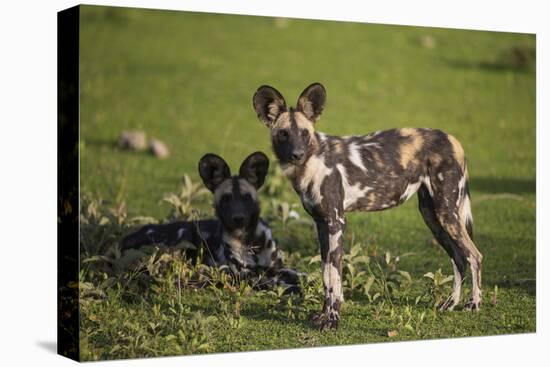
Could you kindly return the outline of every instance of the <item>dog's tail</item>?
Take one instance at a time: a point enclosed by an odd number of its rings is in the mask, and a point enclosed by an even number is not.
[[[467,168],[465,168],[464,175],[464,193],[461,200],[460,207],[460,214],[459,212],[461,222],[465,225],[468,234],[473,241],[473,218],[471,208],[471,200],[470,195],[468,175]]]

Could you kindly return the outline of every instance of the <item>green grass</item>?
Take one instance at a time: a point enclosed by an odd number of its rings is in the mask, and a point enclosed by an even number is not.
[[[236,171],[244,157],[256,150],[271,152],[267,129],[257,120],[250,99],[258,86],[269,83],[281,91],[291,105],[305,86],[317,80],[326,86],[329,102],[317,129],[334,135],[359,134],[386,128],[411,126],[440,128],[458,137],[468,156],[476,244],[484,255],[483,282],[485,305],[479,313],[435,313],[424,273],[441,268],[444,274],[452,274],[450,260],[436,244],[418,212],[415,198],[397,209],[378,213],[355,213],[348,215],[346,252],[352,239],[368,252],[372,264],[380,262],[383,254],[402,255],[397,269],[410,273],[412,284],[399,283],[394,294],[372,301],[361,290],[348,291],[340,330],[321,334],[308,323],[309,314],[321,306],[313,302],[288,306],[286,298],[264,292],[217,291],[213,289],[176,289],[165,279],[178,272],[170,267],[154,276],[128,276],[135,265],[112,269],[102,260],[87,262],[82,265],[82,282],[88,286],[81,301],[82,358],[86,360],[241,350],[251,350],[529,332],[535,332],[535,76],[533,62],[517,65],[513,49],[532,50],[536,42],[533,35],[427,28],[294,20],[281,27],[271,18],[107,8],[84,6],[81,17],[81,109],[80,148],[82,193],[97,200],[98,210],[83,213],[82,259],[98,255],[116,257],[113,250],[119,237],[136,224],[129,219],[140,215],[162,220],[172,212],[172,207],[161,200],[166,192],[179,192],[184,173],[198,182],[197,161],[206,152],[221,154]],[[318,253],[313,227],[282,222],[272,198],[293,205],[303,218],[307,218],[288,182],[272,171],[268,179],[275,191],[262,190],[262,205],[280,245],[290,257],[290,263],[317,276],[318,264],[308,265],[308,259]],[[168,160],[157,160],[144,153],[130,153],[116,148],[117,134],[126,129],[142,129],[167,143],[172,154]],[[192,203],[204,215],[213,215],[207,196]],[[435,48],[424,47],[421,38],[429,36],[435,41]],[[124,202],[127,208],[114,215],[107,210]],[[317,282],[308,287],[311,297],[318,295]],[[496,305],[489,302],[497,285]],[[172,256],[173,263],[182,265],[182,260]],[[377,282],[371,293],[381,290]]]

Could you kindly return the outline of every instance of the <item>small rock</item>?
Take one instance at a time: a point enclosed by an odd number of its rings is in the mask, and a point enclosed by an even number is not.
[[[388,330],[387,336],[391,338],[397,336],[398,332],[395,330],[390,330],[389,332]]]
[[[288,18],[278,17],[274,19],[274,23],[277,28],[283,29],[288,28],[289,24],[289,20]]]
[[[436,43],[435,39],[431,36],[427,35],[423,36],[422,36],[420,40],[421,44],[424,48],[431,49],[435,48],[436,47]]]
[[[300,216],[298,212],[294,210],[290,210],[289,215],[288,213],[289,218],[298,219],[300,219]]]
[[[145,150],[147,146],[146,136],[145,132],[137,130],[130,130],[128,131],[123,131],[119,137],[118,142],[119,147],[123,149],[136,150],[138,151]]]
[[[157,139],[151,139],[149,143],[149,151],[156,157],[160,159],[165,159],[169,157],[170,153],[166,145],[161,141]]]

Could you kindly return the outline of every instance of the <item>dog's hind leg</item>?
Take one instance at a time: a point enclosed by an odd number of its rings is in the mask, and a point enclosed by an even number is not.
[[[465,305],[465,309],[479,309],[481,301],[481,266],[482,256],[473,241],[473,222],[471,210],[470,196],[469,187],[467,179],[467,170],[459,185],[460,202],[459,209],[459,218],[462,224],[462,228],[467,232],[464,236],[468,245],[471,250],[471,256],[467,259],[470,263],[473,281],[472,292],[472,297]]]
[[[418,191],[419,205],[419,209],[426,224],[430,229],[437,241],[444,249],[451,258],[454,274],[454,283],[453,292],[444,302],[439,305],[439,310],[453,310],[456,305],[460,302],[461,292],[461,288],[464,278],[467,264],[467,260],[465,254],[442,226],[437,218],[433,202],[429,192],[426,186],[422,185]]]
[[[460,208],[462,207],[460,193],[465,191],[458,190],[459,194],[455,196],[456,201],[452,198],[452,195],[442,196],[433,200],[436,217],[441,225],[451,238],[458,246],[461,252],[463,252],[470,266],[472,277],[472,297],[465,305],[465,309],[475,310],[479,309],[481,302],[481,276],[482,256],[468,233],[467,222],[461,217]],[[455,206],[455,202],[460,204]]]
[[[482,256],[481,254],[470,237],[464,224],[458,219],[454,218],[454,214],[444,213],[436,211],[436,214],[441,224],[450,235],[452,239],[458,243],[461,250],[466,254],[466,258],[469,262],[472,275],[472,298],[465,304],[465,308],[475,310],[479,309],[481,302],[481,270]]]

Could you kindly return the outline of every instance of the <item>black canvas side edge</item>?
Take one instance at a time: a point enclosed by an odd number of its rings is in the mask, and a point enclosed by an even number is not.
[[[79,262],[79,227],[78,223],[79,211],[79,78],[79,24],[80,10],[78,6],[58,12],[57,33],[58,49],[57,53],[58,81],[57,89],[58,107],[58,144],[57,148],[58,160],[57,184],[58,188],[58,236],[57,251],[58,271],[57,350],[59,354],[74,360],[80,360],[79,345],[79,289],[78,284]]]

